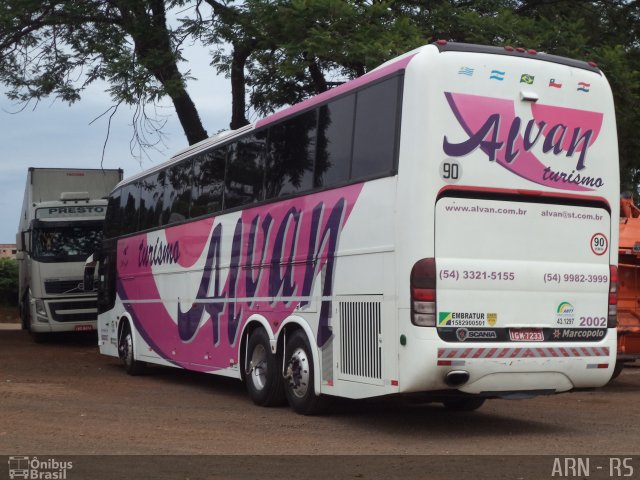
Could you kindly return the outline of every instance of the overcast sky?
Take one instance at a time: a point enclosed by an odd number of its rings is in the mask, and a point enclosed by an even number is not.
[[[104,92],[106,85],[95,85],[80,101],[71,106],[52,99],[45,99],[34,109],[30,108],[14,115],[20,108],[7,99],[0,85],[0,243],[14,243],[17,231],[28,167],[85,168],[100,168],[103,146],[107,132],[107,116],[103,117],[90,125],[88,124],[112,105],[109,96]],[[210,135],[228,127],[231,114],[230,80],[216,76],[214,69],[210,67],[207,50],[202,47],[193,47],[186,52],[188,62],[181,64],[181,71],[191,70],[191,75],[198,79],[189,83],[189,92],[199,111],[205,128]],[[170,105],[167,101],[163,111],[167,116],[165,147],[161,152],[149,151],[150,158],[137,159],[131,155],[129,145],[132,133],[132,113],[122,109],[113,120],[103,163],[104,168],[122,168],[126,178],[165,160],[171,155],[187,146],[186,139]]]

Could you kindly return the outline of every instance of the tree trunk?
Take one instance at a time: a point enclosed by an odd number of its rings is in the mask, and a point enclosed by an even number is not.
[[[245,115],[246,108],[245,97],[245,87],[246,83],[244,70],[247,59],[251,52],[251,47],[240,45],[234,43],[233,48],[231,71],[232,107],[232,117],[230,125],[230,129],[237,129],[249,123]]]
[[[315,59],[309,60],[308,61],[306,51],[303,55],[308,62],[309,66],[308,66],[310,74],[315,91],[316,95],[327,91],[328,87],[326,80],[324,76],[320,67]]]
[[[208,135],[202,124],[199,114],[193,102],[185,88],[181,88],[169,93],[173,102],[178,118],[188,141],[189,145],[192,145],[208,138]]]
[[[173,103],[180,123],[190,145],[206,139],[208,135],[203,126],[197,110],[186,89],[186,84],[183,76],[177,66],[177,59],[174,53],[166,23],[166,12],[163,0],[149,0],[142,2],[131,2],[127,0],[121,0],[118,4],[124,22],[123,27],[134,41],[135,51],[139,61],[163,86]],[[145,8],[150,6],[150,11]]]

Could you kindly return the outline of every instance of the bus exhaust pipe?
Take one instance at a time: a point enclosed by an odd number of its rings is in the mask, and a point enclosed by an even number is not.
[[[470,376],[469,372],[460,370],[455,370],[447,373],[444,380],[447,385],[451,387],[457,387],[461,386],[467,382]]]

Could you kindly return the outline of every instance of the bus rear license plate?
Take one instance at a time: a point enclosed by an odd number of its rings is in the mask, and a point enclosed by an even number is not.
[[[75,327],[75,331],[92,331],[94,330],[93,326],[89,325],[78,325],[76,326]]]
[[[544,337],[543,333],[541,329],[510,329],[509,331],[510,341],[543,341]]]

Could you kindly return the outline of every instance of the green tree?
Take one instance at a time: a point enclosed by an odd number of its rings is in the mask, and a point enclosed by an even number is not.
[[[144,147],[150,144],[144,132],[158,132],[161,128],[154,117],[147,116],[146,107],[166,96],[170,98],[189,143],[194,143],[207,137],[196,108],[186,89],[187,76],[179,71],[178,64],[182,59],[180,46],[183,39],[167,22],[167,9],[183,4],[178,0],[171,1],[157,0],[3,0],[0,4],[0,81],[9,87],[8,95],[11,99],[26,103],[50,96],[72,103],[79,100],[84,89],[97,80],[105,80],[116,109],[122,103],[137,106],[134,123],[136,140]]]
[[[0,305],[8,306],[6,305],[16,306],[18,302],[18,266],[16,260],[7,258],[0,258]]]
[[[361,75],[387,60],[424,42],[416,24],[411,22],[408,17],[396,14],[392,7],[400,2],[384,0],[372,1],[348,0],[247,0],[238,3],[207,0],[196,5],[197,15],[182,20],[183,31],[198,38],[213,49],[213,66],[231,80],[232,96],[232,111],[231,128],[238,128],[248,123],[246,112],[250,109],[260,114],[267,114],[282,106],[292,104],[324,91],[336,84]],[[334,76],[339,82],[331,81]]]
[[[255,2],[253,7],[258,17],[265,20],[261,23],[266,40],[250,59],[247,69],[247,85],[251,88],[250,103],[259,114],[267,114],[282,106],[300,101],[309,96],[321,93],[337,83],[361,76],[387,60],[414,48],[428,41],[419,30],[419,25],[402,15],[397,15],[391,7],[398,2],[384,0],[375,2],[324,0],[281,0],[274,2]]]

